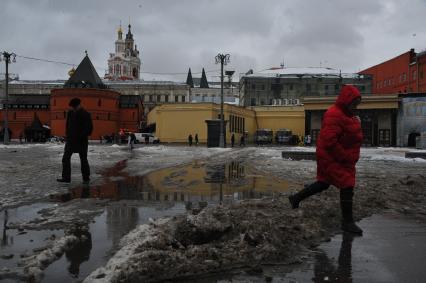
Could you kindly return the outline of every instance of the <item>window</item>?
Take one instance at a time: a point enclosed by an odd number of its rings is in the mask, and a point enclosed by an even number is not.
[[[306,91],[309,92],[311,91],[311,86],[312,85],[308,84],[306,86]]]
[[[182,102],[185,102],[185,96],[182,96]]]
[[[153,95],[149,95],[149,102],[153,102]]]
[[[293,90],[293,84],[290,84],[289,86],[289,90]]]
[[[273,98],[269,99],[269,105],[272,105],[273,103],[273,99],[271,99]]]
[[[159,102],[161,101],[161,95],[157,95],[156,99],[158,103]]]
[[[419,78],[422,79],[423,79],[423,71],[422,69],[419,73]]]
[[[98,102],[98,107],[102,107],[101,106],[102,102],[101,104],[101,99],[99,99]]]
[[[167,95],[165,95],[165,102],[169,102],[169,96]]]
[[[251,98],[251,102],[250,105],[252,106],[256,106],[256,98]]]
[[[324,88],[327,93],[328,91],[328,85],[325,85]]]
[[[53,106],[56,106],[56,99],[54,99],[53,102]]]
[[[173,97],[175,98],[175,102],[178,102],[178,96]]]
[[[111,113],[108,113],[108,120],[112,119],[111,118]]]
[[[255,90],[256,89],[255,84],[252,84],[252,89]]]
[[[265,85],[262,84],[261,86],[261,90],[265,90]]]
[[[339,84],[335,84],[334,88],[336,92],[338,89],[339,91]]]
[[[415,80],[416,78],[416,71],[413,71],[412,74],[412,79]]]
[[[265,104],[264,98],[263,100],[262,98],[260,104],[263,105]]]
[[[404,72],[402,76],[402,81],[406,81],[406,73]]]

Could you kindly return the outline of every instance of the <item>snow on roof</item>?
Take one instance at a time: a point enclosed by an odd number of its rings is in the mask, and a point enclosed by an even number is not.
[[[332,77],[334,76],[339,77],[339,76],[351,78],[358,77],[359,75],[355,73],[341,73],[340,70],[335,69],[331,68],[319,67],[287,67],[283,68],[272,68],[244,76],[247,77],[289,77],[312,76],[323,76]]]

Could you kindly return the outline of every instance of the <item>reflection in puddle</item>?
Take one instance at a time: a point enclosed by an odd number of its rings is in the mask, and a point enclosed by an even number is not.
[[[160,203],[156,205],[138,207],[132,206],[127,206],[117,203],[110,206],[106,207],[104,212],[93,221],[89,226],[89,234],[86,241],[80,246],[67,253],[48,267],[45,271],[43,282],[50,282],[71,281],[76,279],[81,280],[88,276],[92,271],[106,263],[108,259],[113,253],[117,249],[120,239],[138,225],[148,223],[149,218],[158,218],[170,216],[185,212],[185,208],[184,203],[164,205]]]
[[[116,200],[118,202],[110,202],[101,215],[95,218],[93,222],[89,224],[89,231],[82,235],[84,240],[75,248],[67,252],[58,260],[49,265],[44,272],[44,282],[54,282],[79,280],[83,279],[98,267],[104,265],[118,246],[120,239],[138,225],[148,223],[150,218],[154,219],[171,216],[183,213],[194,206],[203,207],[209,204],[216,204],[220,202],[229,203],[244,199],[258,198],[269,196],[288,190],[289,183],[261,174],[250,167],[238,162],[233,162],[226,164],[209,164],[202,162],[195,162],[189,165],[173,167],[156,171],[143,176],[130,176],[122,170],[127,167],[127,160],[123,160],[111,168],[103,172],[105,180],[103,185],[81,186],[70,189],[68,193],[53,195],[51,199],[59,201],[67,201],[78,198],[96,198]],[[1,254],[13,254],[14,260],[8,260],[0,259],[2,266],[9,267],[12,271],[21,254],[31,254],[34,248],[42,247],[53,232],[49,230],[31,231],[19,236],[20,231],[3,229],[3,240],[1,250]],[[31,206],[22,207],[9,211],[7,217],[0,218],[1,223],[14,220],[22,222],[31,220],[37,217],[37,212],[42,209],[54,204],[35,204]],[[58,230],[54,232],[58,238],[63,235],[63,231]]]
[[[195,162],[190,165],[180,166],[158,170],[143,176],[130,176],[122,171],[126,166],[127,161],[123,160],[104,173],[105,183],[88,187],[82,186],[74,188],[68,193],[54,196],[55,200],[66,201],[76,198],[103,198],[115,200],[140,200],[150,202],[166,201],[179,202],[190,202],[205,201],[215,203],[246,199],[259,198],[266,196],[272,196],[277,193],[288,190],[289,183],[269,176],[262,175],[250,167],[238,162],[233,162],[226,164],[212,165],[199,162]]]
[[[18,261],[23,257],[31,255],[36,251],[47,245],[52,240],[63,236],[63,231],[59,230],[49,230],[31,231],[7,228],[13,222],[29,221],[37,217],[37,211],[41,210],[41,209],[50,207],[54,204],[39,203],[23,206],[17,208],[5,210],[0,213],[0,222],[2,225],[2,237],[0,247],[0,267],[12,270],[16,268]]]

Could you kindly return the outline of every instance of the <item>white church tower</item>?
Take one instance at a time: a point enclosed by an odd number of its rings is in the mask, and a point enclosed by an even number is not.
[[[125,40],[123,40],[123,34],[121,24],[118,30],[118,38],[115,42],[115,53],[110,53],[110,57],[108,60],[108,73],[105,77],[111,80],[134,80],[139,78],[141,63],[139,56],[139,52],[134,44],[133,34],[131,32],[131,24],[128,25],[128,32],[126,36]]]

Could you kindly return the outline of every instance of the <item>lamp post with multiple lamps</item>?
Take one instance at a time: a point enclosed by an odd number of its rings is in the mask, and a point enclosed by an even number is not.
[[[224,104],[224,100],[223,85],[224,77],[223,66],[228,64],[230,61],[230,55],[228,54],[220,54],[220,53],[215,57],[216,63],[217,64],[221,63],[221,100],[220,121],[220,130],[219,143],[219,147],[225,148],[224,123],[224,108],[223,110]]]
[[[4,60],[6,65],[5,74],[5,99],[4,104],[5,108],[4,117],[4,125],[3,129],[4,133],[3,141],[4,139],[4,144],[9,144],[10,137],[9,136],[8,115],[8,88],[9,78],[8,69],[8,65],[13,62],[14,64],[16,61],[16,54],[14,53],[9,53],[5,51],[1,53],[0,54],[0,61]]]

